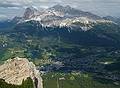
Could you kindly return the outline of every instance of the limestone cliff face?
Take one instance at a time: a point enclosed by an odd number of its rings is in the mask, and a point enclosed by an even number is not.
[[[42,83],[42,79],[38,70],[37,71],[35,65],[31,62],[27,61],[29,60],[25,58],[21,58],[15,57],[17,58],[7,60],[4,64],[0,66],[0,79],[4,79],[7,83],[18,85],[21,85],[23,80],[26,80],[29,76],[32,80],[33,78],[33,80],[35,87],[36,88],[43,88]]]

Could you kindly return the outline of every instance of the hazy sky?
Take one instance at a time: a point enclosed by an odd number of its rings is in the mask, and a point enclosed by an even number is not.
[[[56,4],[67,5],[71,5],[69,6],[74,7],[76,8],[84,11],[88,11],[101,16],[106,16],[108,15],[113,16],[120,17],[120,0],[0,0],[0,19],[3,18],[10,18],[16,16],[16,15],[19,16],[23,13],[24,9],[29,6],[34,6],[38,8],[47,8],[52,6]]]

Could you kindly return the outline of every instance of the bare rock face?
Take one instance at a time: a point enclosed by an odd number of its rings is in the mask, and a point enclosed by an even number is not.
[[[6,82],[10,84],[21,85],[23,80],[26,80],[29,76],[32,80],[33,79],[34,84],[35,88],[43,88],[42,83],[42,79],[38,70],[37,71],[35,65],[31,62],[27,61],[29,60],[25,58],[21,58],[15,57],[17,58],[7,60],[4,64],[0,66],[0,79],[4,79],[5,81]]]
[[[33,7],[28,7],[28,9],[27,7],[23,16],[24,19],[29,19],[39,14],[39,11]]]

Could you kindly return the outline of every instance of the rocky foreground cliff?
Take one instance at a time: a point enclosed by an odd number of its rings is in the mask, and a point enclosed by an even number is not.
[[[27,61],[29,60],[25,58],[19,58],[17,57],[12,59],[7,60],[4,64],[0,66],[0,79],[4,79],[5,81],[6,82],[10,84],[19,85],[21,85],[23,80],[25,80],[29,77],[33,80],[34,84],[34,87],[37,88],[43,88],[42,81],[42,79],[38,70],[37,71],[35,65],[31,62]]]

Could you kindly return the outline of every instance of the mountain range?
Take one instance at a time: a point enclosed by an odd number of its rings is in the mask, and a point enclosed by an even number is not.
[[[40,11],[37,9],[33,7],[30,7],[26,8],[26,9],[22,17],[15,17],[14,19],[1,22],[0,23],[0,28],[8,27],[6,26],[7,24],[12,25],[18,23],[20,23],[30,21],[36,21],[40,22],[40,24],[46,27],[47,25],[47,27],[56,26],[63,26],[61,27],[66,26],[71,27],[75,26],[79,27],[78,26],[84,30],[90,29],[93,25],[93,24],[102,23],[106,22],[111,23],[112,21],[108,19],[105,19],[101,17],[96,15],[89,12],[85,12],[71,7],[68,5],[66,6],[56,5],[54,6],[44,10],[40,10]],[[6,25],[3,24],[6,23]]]
[[[78,27],[84,30],[85,31],[91,29],[94,24],[101,23],[112,23],[112,21],[106,20],[100,17],[89,12],[85,12],[80,10],[75,9],[69,6],[66,6],[64,7],[60,5],[56,5],[43,11],[40,11],[32,7],[26,8],[26,9],[21,21],[20,22],[20,23],[25,22],[32,21],[36,21],[40,23],[43,27],[56,27],[54,26],[61,27],[69,27],[71,28]]]
[[[7,27],[6,25],[9,25],[9,30],[11,26],[11,30],[12,29],[17,32],[22,32],[34,35],[45,36],[50,36],[57,37],[61,38],[61,40],[70,42],[75,43],[85,44],[89,45],[109,45],[111,46],[120,44],[118,37],[120,37],[120,30],[119,19],[112,17],[101,17],[96,15],[89,12],[82,11],[68,6],[55,5],[55,6],[49,8],[44,10],[39,10],[33,7],[27,7],[22,17],[15,17],[14,19],[10,20],[7,22],[6,23],[5,27]]]

